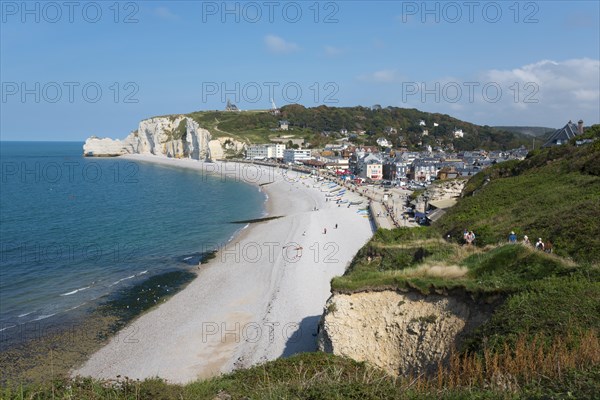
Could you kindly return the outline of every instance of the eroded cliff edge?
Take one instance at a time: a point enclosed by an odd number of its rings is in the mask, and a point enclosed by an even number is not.
[[[380,368],[393,376],[404,376],[435,372],[440,362],[446,362],[452,350],[460,346],[465,336],[486,321],[499,301],[498,297],[474,300],[465,294],[432,294],[424,295],[415,291],[405,292],[394,290],[382,290],[351,293],[334,293],[327,302],[325,312],[322,317],[318,337],[319,350],[369,363]]]
[[[176,158],[190,158],[198,160],[207,160],[211,158],[209,143],[211,139],[211,135],[209,131],[200,127],[193,119],[183,116],[171,116],[167,117],[156,117],[141,121],[137,130],[132,132],[124,140],[92,137],[87,139],[83,147],[85,156],[96,157],[118,156],[128,154],[150,154]]]

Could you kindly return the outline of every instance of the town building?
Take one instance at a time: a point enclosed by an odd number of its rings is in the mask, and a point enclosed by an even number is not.
[[[304,161],[310,160],[312,159],[311,150],[309,149],[285,149],[283,152],[283,161],[286,163],[300,163]]]
[[[289,121],[285,120],[280,120],[279,123],[279,129],[283,131],[287,131],[289,128]]]
[[[283,159],[285,145],[281,144],[258,144],[248,146],[246,150],[246,158],[251,159]]]
[[[579,120],[577,126],[570,120],[563,128],[556,130],[544,144],[542,147],[547,147],[564,144],[576,136],[583,133],[583,120]]]

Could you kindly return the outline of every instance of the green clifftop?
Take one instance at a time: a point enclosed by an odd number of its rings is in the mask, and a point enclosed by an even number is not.
[[[262,143],[278,137],[303,138],[314,146],[321,146],[334,140],[355,132],[357,136],[352,140],[359,144],[375,145],[377,138],[384,136],[396,146],[419,150],[426,145],[446,147],[452,146],[456,151],[482,149],[492,150],[516,148],[531,143],[529,137],[523,134],[490,127],[477,125],[454,118],[448,115],[395,107],[334,107],[322,106],[310,108],[295,104],[282,107],[279,114],[275,115],[268,111],[200,111],[187,114],[204,128],[210,130],[213,137],[231,136],[250,143]],[[280,119],[289,121],[289,130],[277,131]],[[453,133],[455,129],[463,129],[464,138],[455,138]],[[345,129],[349,134],[339,133]],[[428,130],[427,135],[423,135],[423,130]],[[420,125],[421,120],[425,122],[425,126]]]

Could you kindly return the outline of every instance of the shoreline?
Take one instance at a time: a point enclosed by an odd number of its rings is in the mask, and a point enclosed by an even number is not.
[[[271,167],[229,162],[203,163],[195,160],[166,158],[158,156],[132,155],[124,159],[197,170],[202,175],[220,176],[224,179],[237,179],[253,186],[265,194],[265,217],[282,216],[278,218],[249,223],[238,231],[229,242],[217,249],[216,257],[200,265],[196,277],[187,286],[164,303],[138,317],[125,328],[133,332],[127,343],[117,335],[71,374],[113,379],[118,375],[141,379],[158,376],[174,383],[185,383],[201,378],[206,378],[299,352],[316,350],[316,328],[326,302],[331,293],[329,284],[332,277],[343,273],[356,252],[372,235],[371,222],[361,214],[356,213],[357,207],[335,206],[334,202],[326,202],[324,193],[313,187],[315,181],[304,174],[282,173]]]

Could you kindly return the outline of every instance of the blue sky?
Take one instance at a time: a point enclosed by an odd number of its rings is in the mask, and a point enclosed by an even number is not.
[[[482,125],[520,125],[560,127],[569,120],[583,118],[586,124],[600,123],[600,7],[598,1],[482,2],[331,1],[266,2],[134,1],[113,2],[26,2],[1,0],[0,64],[2,84],[0,130],[2,140],[83,140],[90,135],[122,137],[137,127],[139,120],[156,115],[224,108],[227,97],[244,109],[268,109],[272,96],[278,106],[296,102],[309,106],[391,105],[444,113]]]

